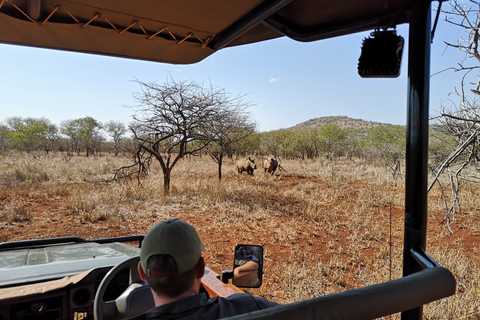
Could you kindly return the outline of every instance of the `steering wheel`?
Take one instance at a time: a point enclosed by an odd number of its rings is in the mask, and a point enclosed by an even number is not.
[[[144,313],[155,306],[152,294],[149,286],[139,276],[137,268],[140,258],[137,256],[128,259],[118,264],[107,273],[101,282],[96,292],[94,300],[93,313],[95,320],[112,319],[124,319]],[[111,281],[115,278],[117,274],[125,269],[129,269],[130,277],[129,286],[118,298],[112,301],[104,301],[103,298],[107,288]]]

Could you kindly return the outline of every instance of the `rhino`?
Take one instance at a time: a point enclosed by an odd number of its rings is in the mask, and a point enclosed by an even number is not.
[[[266,160],[265,158],[263,165],[265,173],[266,172],[273,175],[276,170],[278,166],[278,160],[276,160],[273,156],[269,156]]]
[[[245,171],[250,175],[253,175],[253,171],[258,168],[257,167],[255,163],[255,160],[250,158],[242,158],[244,159],[239,159],[236,164],[237,170],[239,174],[242,174],[244,170]]]

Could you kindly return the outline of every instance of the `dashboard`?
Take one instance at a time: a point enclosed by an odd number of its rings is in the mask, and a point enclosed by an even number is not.
[[[22,320],[26,319],[47,320],[72,320],[93,319],[93,312],[95,295],[103,279],[112,268],[127,260],[139,255],[139,247],[144,236],[130,236],[92,240],[87,240],[75,237],[68,237],[0,243],[0,320]],[[137,270],[132,265],[119,268],[104,289],[103,298],[104,302],[116,300],[129,286],[134,279],[138,279],[138,275],[132,275]]]
[[[84,279],[68,287],[47,292],[48,293],[39,293],[9,300],[2,300],[0,307],[0,320],[22,320],[27,319],[44,320],[55,320],[72,319],[76,320],[89,319],[93,319],[93,303],[96,291],[100,283],[110,269],[110,267],[94,269]],[[127,288],[130,281],[130,270],[124,269],[117,274],[108,285],[103,298],[104,301],[112,301],[119,297]]]

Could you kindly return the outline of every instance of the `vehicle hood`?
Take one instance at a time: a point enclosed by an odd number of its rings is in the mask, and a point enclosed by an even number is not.
[[[11,250],[0,252],[0,288],[27,284],[57,279],[78,274],[91,269],[102,267],[110,267],[130,257],[139,255],[139,249],[122,243],[111,243],[107,244],[89,243],[59,245],[37,248],[30,248]]]

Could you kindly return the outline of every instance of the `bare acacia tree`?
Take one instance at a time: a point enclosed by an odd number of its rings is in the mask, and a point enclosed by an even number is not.
[[[127,131],[127,127],[121,122],[112,120],[104,124],[104,128],[112,139],[112,140],[114,147],[115,152],[115,156],[118,156],[122,140],[124,135]]]
[[[134,161],[132,164],[124,166],[114,169],[114,173],[112,179],[106,179],[102,178],[101,180],[95,181],[95,185],[104,186],[102,185],[107,185],[110,183],[127,182],[131,182],[133,177],[136,177],[138,184],[142,185],[141,182],[141,177],[148,175],[150,164],[152,159],[152,155],[148,154],[145,150],[138,148],[134,155]]]
[[[448,2],[449,8],[443,12],[445,15],[445,21],[450,24],[456,27],[466,35],[464,38],[459,31],[460,38],[456,43],[445,42],[448,47],[456,48],[465,53],[465,59],[459,62],[458,66],[448,68],[457,72],[460,71],[469,71],[480,68],[479,61],[480,63],[479,44],[480,36],[479,31],[480,26],[479,3],[475,1],[467,0],[451,0]]]
[[[155,82],[142,82],[137,80],[142,90],[134,94],[134,98],[138,104],[134,108],[136,125],[131,125],[130,128],[140,148],[158,160],[164,176],[164,195],[169,194],[171,177],[171,171],[181,158],[189,154],[194,155],[214,141],[218,135],[217,130],[221,121],[233,106],[239,105],[241,97],[233,97],[225,89],[212,86],[206,86],[202,83],[191,81],[177,81],[169,77],[165,83],[159,84]]]
[[[433,118],[435,122],[435,130],[448,135],[453,143],[452,151],[432,168],[432,173],[429,184],[428,191],[437,183],[441,189],[443,196],[445,206],[446,214],[442,222],[446,224],[451,233],[450,227],[455,217],[455,213],[460,211],[461,207],[459,194],[461,181],[465,181],[480,182],[480,173],[472,168],[471,164],[479,162],[480,115],[479,111],[478,98],[471,99],[467,97],[462,83],[461,90],[456,92],[459,98],[460,104],[454,108],[443,108],[439,115]],[[442,175],[446,176],[447,185],[442,185],[440,178]],[[447,192],[450,193],[450,202],[447,201]]]
[[[472,168],[471,164],[479,161],[480,113],[480,77],[472,89],[465,91],[465,81],[472,71],[480,68],[480,61],[479,46],[480,36],[479,32],[480,24],[479,3],[472,1],[467,2],[458,0],[449,1],[450,8],[445,11],[446,21],[458,27],[466,33],[467,37],[462,37],[455,43],[445,43],[450,47],[458,49],[465,53],[466,58],[456,66],[448,69],[465,73],[462,79],[460,89],[455,89],[455,94],[459,102],[451,108],[443,107],[439,114],[432,118],[435,130],[446,134],[453,142],[452,151],[433,167],[428,189],[430,191],[434,185],[438,184],[442,191],[446,214],[442,222],[447,224],[448,230],[452,232],[450,227],[455,217],[455,213],[461,210],[459,193],[461,182],[466,181],[480,182],[480,173]],[[440,177],[445,176],[447,182],[443,186]]]
[[[212,143],[208,146],[207,151],[210,156],[218,165],[218,179],[221,180],[222,176],[222,166],[224,157],[233,154],[233,147],[237,142],[242,140],[254,133],[256,128],[256,124],[250,120],[250,115],[245,110],[248,106],[248,104],[244,103],[239,99],[237,104],[223,110],[223,115],[216,121],[214,130],[212,132]]]

